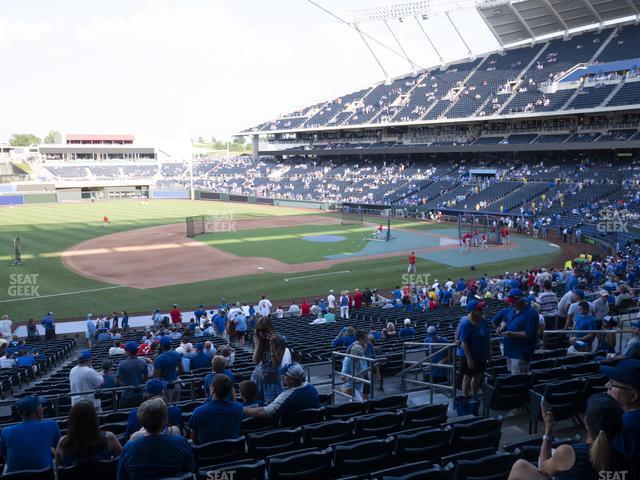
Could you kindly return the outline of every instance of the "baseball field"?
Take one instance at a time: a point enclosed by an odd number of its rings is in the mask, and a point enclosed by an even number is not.
[[[211,307],[222,301],[257,301],[262,293],[276,302],[326,295],[327,290],[366,288],[390,289],[406,281],[406,257],[414,249],[418,259],[419,282],[458,277],[476,277],[486,272],[491,275],[542,265],[561,264],[563,250],[552,241],[515,236],[510,246],[491,246],[489,250],[472,249],[469,253],[459,253],[456,229],[451,225],[393,219],[391,232],[394,238],[388,242],[372,239],[375,225],[370,223],[342,225],[339,216],[312,210],[222,202],[175,200],[116,200],[96,203],[29,205],[0,208],[0,311],[20,323],[31,317],[38,319],[51,310],[58,319],[83,317],[87,312],[106,313],[116,310],[147,313],[156,307],[167,311],[174,302],[186,309],[201,303]],[[215,219],[214,232],[189,239],[185,232],[185,216],[212,215]],[[21,237],[22,266],[11,266],[14,256],[13,238]]]

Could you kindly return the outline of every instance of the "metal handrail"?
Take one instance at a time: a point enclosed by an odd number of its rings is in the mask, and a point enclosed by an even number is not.
[[[574,334],[578,333],[583,334],[603,334],[607,335],[612,334],[616,335],[617,350],[620,351],[622,350],[622,343],[623,335],[633,333],[633,330],[629,329],[621,329],[599,330],[569,330],[565,329],[559,330],[545,330],[543,333],[543,342],[544,338],[547,334]]]
[[[451,364],[446,364],[434,363],[430,360],[436,355],[440,354],[444,351],[450,354],[455,352],[454,348],[459,347],[460,343],[459,341],[448,343],[431,343],[409,342],[403,343],[403,364],[411,363],[401,371],[401,384],[403,389],[406,389],[405,383],[410,383],[425,387],[429,387],[430,397],[430,403],[433,403],[434,392],[436,388],[452,391],[452,397],[456,398],[457,382],[456,355],[452,355]],[[434,367],[446,369],[452,371],[451,380],[451,385],[441,384],[434,383],[433,370]],[[413,379],[406,379],[406,373],[412,371],[421,372],[424,366],[429,366],[429,381]],[[408,347],[420,347],[411,350],[414,352],[429,350],[429,354],[423,359],[418,362],[408,361],[407,356]],[[441,347],[434,352],[432,347]]]
[[[357,376],[355,370],[356,361],[353,361],[351,365],[351,374],[343,373],[336,369],[336,361],[339,357],[356,359],[359,361],[364,361],[369,364],[367,368],[360,373],[362,374],[371,372],[374,366],[381,363],[384,359],[360,356],[334,351],[332,354],[332,361],[331,390],[333,395],[338,394],[349,398],[353,403],[356,390],[356,383],[361,383],[370,386],[370,397],[374,399],[373,379],[369,379]],[[342,378],[344,378],[352,380],[353,386],[351,395],[336,388],[336,374]],[[340,384],[347,383],[345,382],[340,382]]]

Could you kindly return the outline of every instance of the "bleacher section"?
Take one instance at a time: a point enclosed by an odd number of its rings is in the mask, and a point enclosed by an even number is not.
[[[434,69],[373,86],[306,109],[297,116],[284,117],[248,130],[246,133],[300,128],[307,129],[330,126],[399,123],[420,120],[450,119],[539,112],[586,109],[598,107],[619,84],[627,79],[636,81],[640,41],[640,25],[628,25],[599,31],[575,34],[568,39],[560,38],[500,53],[494,53],[475,60],[449,65],[444,70]],[[640,103],[634,81],[620,89],[608,102],[609,107]],[[571,74],[578,75],[577,85],[565,81],[565,77],[573,81]],[[591,66],[583,78],[578,67]],[[620,67],[619,61],[626,61],[627,67]]]

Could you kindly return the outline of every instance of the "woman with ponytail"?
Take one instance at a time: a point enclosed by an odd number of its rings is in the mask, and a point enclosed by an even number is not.
[[[599,480],[611,478],[627,479],[636,479],[631,459],[615,450],[612,445],[614,437],[619,434],[622,428],[622,411],[616,401],[606,394],[591,395],[588,401],[585,419],[586,430],[586,443],[573,445],[562,444],[552,452],[553,438],[553,414],[547,411],[543,412],[545,430],[537,468],[525,460],[519,460],[514,464],[508,480],[543,480],[552,478],[556,480]]]

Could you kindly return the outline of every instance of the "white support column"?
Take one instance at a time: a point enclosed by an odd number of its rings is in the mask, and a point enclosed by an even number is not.
[[[463,43],[467,51],[469,58],[472,58],[474,55],[466,41],[453,21],[450,16],[449,12],[445,12],[445,15],[449,21],[456,33],[459,37]]]
[[[430,37],[427,33],[420,21],[418,17],[414,17],[414,18],[420,29],[426,38],[429,43],[431,47],[435,52],[438,57],[440,64],[444,64],[445,63],[443,58],[440,52],[435,45]]]
[[[399,47],[403,55],[408,62],[412,71],[415,75],[419,69],[419,68],[409,57],[407,53],[399,40],[392,29],[387,20],[383,20],[383,22]]]
[[[375,53],[370,46],[365,37],[362,33],[358,25],[354,23],[353,25],[356,30],[360,36],[362,40],[382,71],[385,79],[387,81],[389,80],[389,76],[387,72]]]

